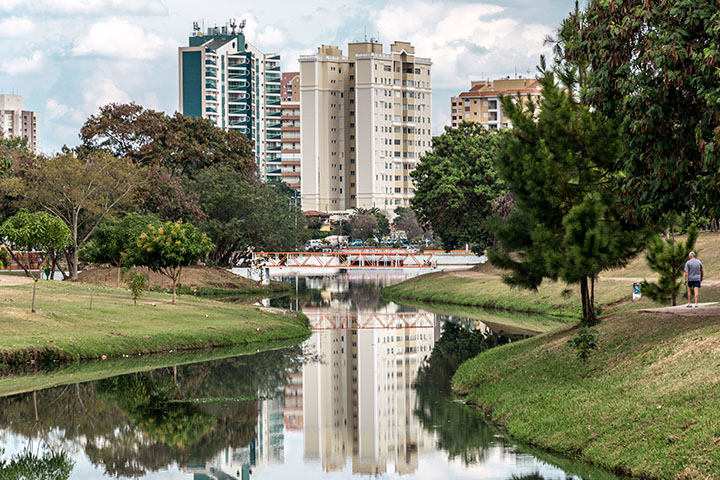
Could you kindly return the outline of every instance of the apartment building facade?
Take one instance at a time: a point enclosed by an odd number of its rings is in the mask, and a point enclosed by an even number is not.
[[[235,24],[220,27],[212,27],[203,32],[195,25],[193,34],[189,38],[189,46],[179,48],[179,97],[180,113],[189,116],[206,118],[220,128],[237,130],[246,135],[253,142],[255,155],[260,177],[265,180],[281,175],[281,89],[280,56],[276,54],[265,54],[247,41],[241,27],[237,32]]]
[[[38,113],[33,111],[23,110],[23,96],[19,95],[14,95],[0,94],[0,134],[7,138],[26,138],[28,148],[35,153],[39,153],[38,134]]]
[[[283,72],[281,82],[281,132],[282,148],[281,152],[280,173],[281,179],[290,187],[296,190],[299,195],[301,188],[301,157],[300,106],[300,72]]]
[[[520,94],[524,100],[529,96],[534,101],[539,102],[541,95],[541,89],[537,80],[529,78],[517,78],[513,79],[507,78],[491,81],[472,81],[470,90],[461,93],[456,97],[451,97],[451,125],[455,128],[463,121],[478,122],[490,129],[512,128],[512,123],[503,110],[500,100],[501,96],[516,96]]]
[[[413,193],[413,184],[409,174],[415,167],[421,155],[431,149],[431,59],[416,56],[414,47],[408,42],[394,42],[385,54],[382,44],[372,41],[349,44],[346,56],[338,46],[322,45],[316,55],[300,56],[301,170],[301,186],[303,209],[330,212],[342,212],[354,208],[378,208],[385,211],[408,205]]]

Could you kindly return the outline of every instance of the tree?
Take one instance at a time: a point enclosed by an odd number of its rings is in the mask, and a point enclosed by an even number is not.
[[[137,304],[137,299],[144,294],[148,287],[148,277],[149,276],[132,271],[129,273],[129,277],[126,282],[129,290],[131,293],[135,307]]]
[[[353,216],[364,215],[371,215],[375,217],[377,224],[372,234],[380,237],[384,237],[390,235],[390,225],[389,220],[385,214],[377,207],[368,208],[356,207],[353,212]]]
[[[498,240],[498,249],[490,252],[492,264],[511,271],[504,279],[510,285],[536,290],[545,278],[579,284],[582,300],[583,324],[595,324],[594,289],[595,280],[601,271],[622,266],[644,247],[648,233],[646,228],[630,222],[616,188],[620,174],[614,167],[624,154],[622,138],[617,134],[617,127],[575,99],[577,85],[570,83],[572,71],[564,70],[561,77],[569,82],[561,86],[555,82],[555,71],[545,71],[543,58],[541,83],[543,95],[542,107],[538,113],[535,106],[503,98],[502,103],[515,128],[504,138],[497,159],[498,172],[514,196],[515,208],[505,220],[496,217],[493,230]]]
[[[352,216],[349,223],[351,236],[354,238],[358,238],[365,241],[376,233],[378,229],[378,223],[377,218],[375,215],[368,213],[360,213]]]
[[[175,175],[186,175],[212,165],[223,165],[243,173],[246,179],[254,178],[256,171],[252,145],[245,135],[234,129],[225,130],[217,127],[207,119],[185,116],[179,113],[171,116],[134,104],[113,104],[102,106],[98,114],[90,116],[79,132],[83,147],[92,150],[103,150],[121,158],[129,158],[134,164],[165,167]]]
[[[0,228],[0,239],[6,246],[14,261],[22,267],[26,275],[33,278],[33,291],[31,311],[35,312],[36,287],[41,275],[41,270],[31,272],[28,256],[24,262],[22,256],[17,255],[13,252],[28,252],[35,251],[41,254],[41,260],[38,264],[41,269],[53,251],[60,251],[67,247],[71,241],[70,231],[65,223],[58,218],[45,212],[36,212],[32,213],[22,209],[4,222]]]
[[[693,225],[688,230],[685,242],[676,241],[673,232],[664,240],[656,235],[651,239],[646,252],[646,260],[651,270],[660,274],[657,283],[652,283],[645,280],[641,283],[641,292],[654,301],[659,302],[671,301],[673,306],[677,305],[677,297],[681,287],[680,279],[684,276],[684,266],[688,258],[689,253],[694,249],[698,234],[697,228]]]
[[[299,206],[294,204],[293,198],[285,196],[283,192],[270,184],[255,182],[248,182],[243,174],[227,167],[208,167],[197,173],[192,181],[188,182],[188,190],[196,194],[205,219],[198,223],[199,228],[210,236],[216,247],[209,257],[219,264],[227,266],[236,266],[249,256],[252,251],[264,250],[269,251],[290,251],[302,244],[305,219]]]
[[[176,304],[176,289],[183,267],[194,263],[214,249],[212,241],[191,224],[178,222],[166,222],[157,227],[151,223],[140,234],[134,246],[127,255],[128,263],[133,265],[146,266],[153,271],[167,276],[172,282],[172,304]]]
[[[108,264],[118,268],[116,287],[120,287],[121,271],[122,267],[127,266],[126,255],[132,249],[142,231],[149,225],[159,226],[160,220],[152,215],[142,215],[135,213],[130,213],[121,218],[109,217],[104,219],[94,232],[83,252],[83,258],[91,263],[102,264]]]
[[[399,207],[395,209],[396,217],[394,221],[394,225],[396,229],[402,230],[406,233],[408,240],[414,240],[422,237],[425,232],[418,222],[415,213],[412,209],[404,207]]]
[[[703,214],[720,215],[720,104],[717,100],[720,96],[720,4],[715,0],[674,0],[659,2],[624,0],[613,1],[591,0],[586,10],[570,15],[565,21],[561,30],[567,57],[574,61],[581,59],[589,62],[590,73],[583,97],[602,116],[619,123],[627,145],[626,153],[617,160],[624,174],[617,178],[628,201],[644,218],[659,220],[668,212],[684,213],[695,205]]]
[[[71,280],[77,280],[79,252],[105,217],[116,209],[131,204],[133,191],[142,180],[136,168],[127,160],[116,158],[105,152],[95,151],[78,157],[74,152],[67,151],[47,159],[38,159],[27,165],[19,175],[5,180],[4,185],[11,194],[22,199],[28,206],[41,208],[63,220],[71,231],[72,242],[66,256]]]
[[[491,216],[492,201],[505,192],[505,187],[498,175],[494,164],[499,142],[503,134],[488,130],[478,122],[462,122],[458,128],[446,127],[443,134],[433,139],[433,150],[422,156],[417,168],[411,174],[416,186],[411,204],[421,225],[433,231],[441,240],[445,249],[450,250],[466,243],[485,245],[490,243],[491,237],[485,220]]]

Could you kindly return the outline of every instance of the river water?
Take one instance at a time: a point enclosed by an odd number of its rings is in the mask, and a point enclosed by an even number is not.
[[[386,301],[379,294],[382,286],[404,280],[409,273],[394,271],[354,271],[334,275],[286,278],[296,286],[296,296],[269,300],[270,305],[303,310],[316,331],[301,345],[246,355],[172,366],[172,358],[148,358],[148,365],[163,364],[161,368],[0,398],[0,479],[19,478],[18,472],[30,472],[43,479],[143,478],[148,479],[339,479],[362,478],[543,480],[568,479],[610,480],[614,476],[571,461],[541,458],[514,444],[485,423],[477,412],[453,400],[449,393],[449,380],[458,363],[481,350],[527,337],[532,331],[502,326],[503,316],[486,313],[460,317]]]

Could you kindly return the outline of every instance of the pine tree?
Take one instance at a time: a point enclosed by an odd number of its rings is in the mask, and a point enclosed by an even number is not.
[[[579,285],[582,301],[583,323],[590,326],[597,321],[594,303],[594,284],[601,271],[623,266],[644,247],[648,235],[646,228],[630,222],[616,191],[619,173],[615,167],[623,154],[623,143],[614,125],[576,100],[572,69],[557,70],[564,85],[556,84],[554,71],[546,71],[543,64],[539,81],[543,90],[543,103],[539,110],[530,102],[504,98],[502,104],[513,124],[513,131],[503,140],[497,160],[498,172],[515,199],[515,209],[505,220],[496,217],[493,230],[498,240],[498,248],[490,253],[490,259],[496,266],[511,271],[504,279],[510,285],[535,290],[545,278]]]
[[[681,286],[680,278],[683,277],[684,267],[690,252],[694,249],[698,234],[697,227],[693,225],[688,229],[686,242],[676,241],[673,232],[664,240],[658,236],[653,237],[648,246],[646,257],[649,268],[660,275],[657,283],[652,283],[645,280],[641,283],[641,292],[652,300],[661,303],[672,301],[673,306],[677,305],[677,299]]]

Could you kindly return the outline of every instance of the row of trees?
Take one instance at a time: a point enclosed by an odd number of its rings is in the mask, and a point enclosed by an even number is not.
[[[465,242],[495,247],[489,256],[492,262],[510,272],[505,279],[512,286],[536,289],[545,278],[577,284],[581,292],[584,324],[595,324],[594,284],[601,271],[622,266],[650,243],[648,259],[655,269],[668,272],[655,287],[643,287],[653,297],[675,300],[679,286],[677,273],[691,243],[661,242],[656,235],[673,227],[673,218],[682,217],[686,226],[696,217],[720,217],[720,170],[718,150],[720,141],[720,82],[716,72],[720,55],[720,6],[714,1],[677,0],[663,3],[609,2],[593,0],[583,12],[577,8],[563,23],[553,44],[555,54],[550,68],[542,58],[538,76],[544,97],[540,106],[522,97],[502,99],[502,105],[514,128],[505,132],[489,132],[476,124],[464,123],[433,140],[433,152],[425,156],[412,175],[417,184],[413,206],[422,224],[435,230],[447,250]]]
[[[236,130],[225,131],[202,119],[178,115],[170,116],[132,104],[111,104],[102,108],[98,114],[90,117],[80,131],[81,144],[73,149],[66,148],[52,156],[38,156],[29,151],[24,141],[0,139],[0,222],[23,208],[32,211],[43,211],[60,219],[70,231],[70,243],[49,253],[53,262],[63,259],[67,266],[69,279],[77,279],[78,267],[95,234],[108,219],[119,219],[129,212],[155,216],[161,222],[191,222],[210,237],[214,246],[208,257],[212,263],[230,266],[243,261],[253,249],[285,250],[294,248],[303,242],[304,216],[284,185],[263,183],[258,178],[251,142]]]

